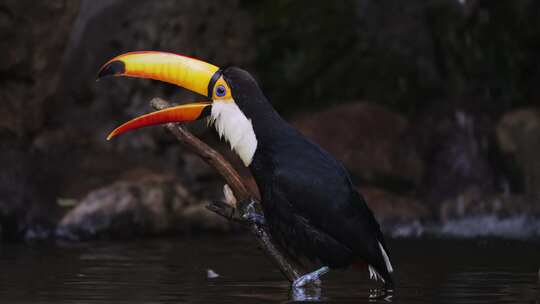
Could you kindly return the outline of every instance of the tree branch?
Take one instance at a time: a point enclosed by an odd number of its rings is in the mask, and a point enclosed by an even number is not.
[[[220,202],[216,202],[211,204],[208,209],[230,220],[239,220],[246,223],[259,245],[278,267],[284,276],[291,282],[300,277],[305,271],[296,263],[291,260],[272,239],[267,227],[260,221],[255,221],[251,219],[254,211],[249,209],[257,209],[257,213],[262,214],[260,203],[255,199],[256,195],[248,190],[248,188],[238,173],[226,159],[218,152],[203,142],[182,126],[180,124],[168,123],[165,126],[180,142],[200,157],[217,171],[231,188],[235,197],[239,203],[234,206],[230,203]],[[166,101],[159,98],[155,98],[150,101],[151,106],[157,110],[160,110],[172,106]]]

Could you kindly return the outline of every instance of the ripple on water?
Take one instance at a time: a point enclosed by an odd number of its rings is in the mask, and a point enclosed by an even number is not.
[[[367,272],[331,271],[324,279],[322,288],[303,291],[291,291],[287,282],[283,281],[280,274],[248,238],[205,238],[201,239],[175,239],[114,243],[102,242],[78,244],[1,245],[0,255],[0,302],[11,303],[32,302],[53,303],[241,303],[289,302],[295,300],[321,300],[325,302],[354,303],[371,302],[422,303],[540,303],[538,269],[540,265],[540,243],[502,240],[471,240],[467,241],[427,239],[399,239],[390,241],[391,254],[398,271],[396,275],[398,287],[391,298],[371,298],[377,285],[369,281]],[[207,278],[207,268],[219,272],[219,277],[211,279]]]

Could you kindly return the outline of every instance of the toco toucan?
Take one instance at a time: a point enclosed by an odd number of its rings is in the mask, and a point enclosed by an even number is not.
[[[330,268],[344,268],[354,264],[367,264],[370,278],[383,281],[388,289],[393,285],[392,273],[393,269],[385,242],[378,223],[362,196],[356,189],[343,165],[325,150],[310,141],[288,123],[275,111],[252,76],[244,70],[234,67],[224,69],[196,59],[171,53],[148,51],[127,53],[113,58],[100,69],[98,78],[110,75],[149,78],[174,84],[207,97],[207,101],[176,106],[140,116],[120,126],[110,133],[108,139],[132,129],[171,122],[188,122],[206,117],[250,170],[260,191],[265,223],[269,228],[271,235],[291,257],[303,264],[307,261],[321,268],[296,280],[292,285],[296,287],[315,281]]]

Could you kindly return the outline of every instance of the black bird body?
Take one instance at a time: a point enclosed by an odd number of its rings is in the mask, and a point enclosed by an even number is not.
[[[356,191],[347,172],[340,162],[319,146],[311,142],[284,120],[273,108],[267,100],[253,78],[245,71],[233,67],[224,71],[224,77],[231,87],[234,99],[238,106],[252,121],[258,144],[250,169],[260,190],[265,217],[273,236],[290,255],[300,261],[305,259],[335,268],[344,268],[355,262],[364,262],[374,267],[388,285],[392,285],[392,279],[380,245],[388,253],[379,225],[361,195]]]

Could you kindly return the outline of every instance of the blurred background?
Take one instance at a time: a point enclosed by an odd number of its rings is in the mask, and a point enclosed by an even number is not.
[[[0,5],[0,99],[0,240],[11,241],[57,237],[75,240],[128,238],[161,235],[199,235],[203,233],[239,233],[237,229],[204,209],[206,202],[221,199],[223,183],[214,171],[182,147],[162,127],[149,128],[106,142],[106,134],[123,121],[150,111],[149,100],[156,96],[175,102],[193,101],[202,98],[177,87],[153,81],[117,78],[94,81],[99,67],[113,56],[129,51],[144,50],[168,51],[192,56],[221,66],[236,65],[253,73],[276,109],[306,135],[342,160],[386,231],[390,236],[499,236],[528,239],[540,237],[540,113],[538,109],[540,94],[540,1],[531,0],[511,1],[495,0],[357,0],[312,2],[300,1],[152,1],[112,0],[30,1],[4,0]],[[238,166],[238,159],[202,123],[189,126],[194,132],[222,152]]]

